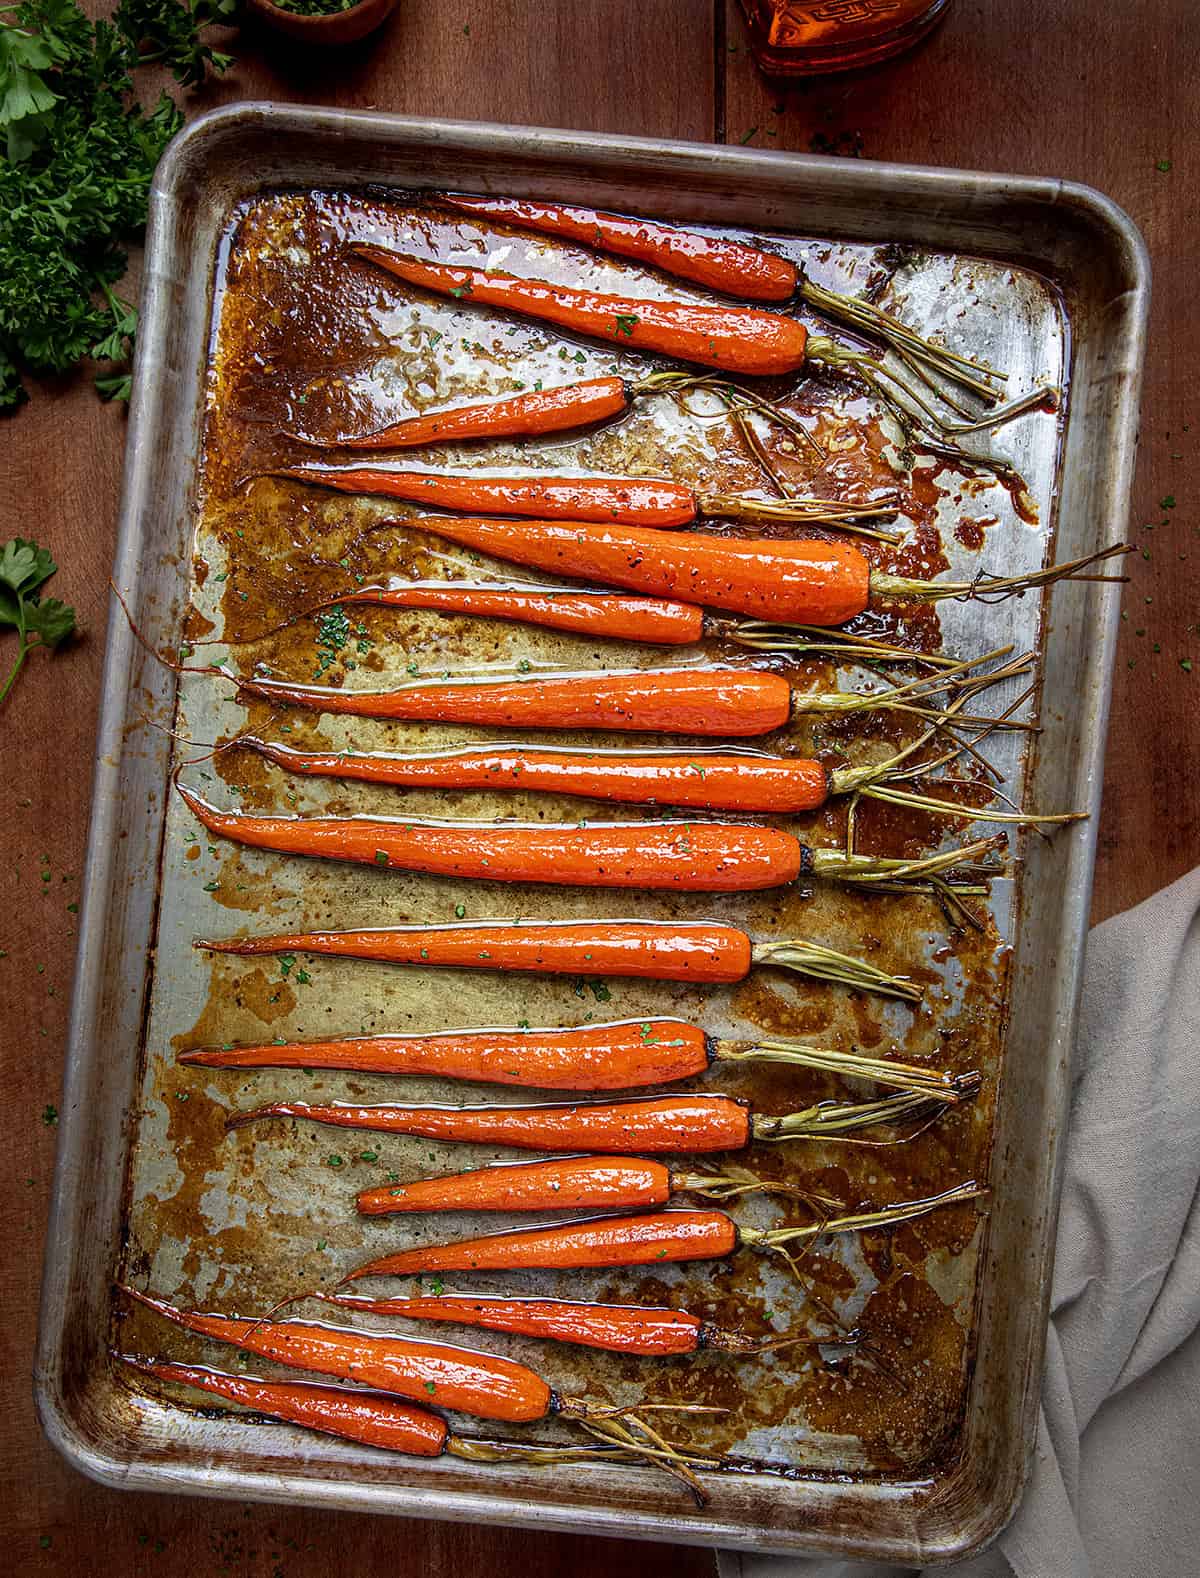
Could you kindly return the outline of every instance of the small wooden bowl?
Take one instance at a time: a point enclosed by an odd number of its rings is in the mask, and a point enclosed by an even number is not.
[[[267,26],[295,40],[315,45],[341,45],[359,40],[380,26],[396,6],[399,0],[362,0],[350,9],[318,15],[307,15],[291,12],[265,0],[248,0],[249,10]]]

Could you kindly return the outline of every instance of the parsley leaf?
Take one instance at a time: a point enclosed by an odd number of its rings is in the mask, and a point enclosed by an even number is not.
[[[232,21],[238,0],[121,0],[110,19],[92,23],[74,0],[24,0],[17,6],[0,6],[0,145],[8,155],[0,161],[0,410],[12,410],[27,397],[21,375],[65,374],[86,358],[119,365],[97,381],[103,398],[128,399],[136,311],[112,293],[127,265],[126,244],[140,236],[146,222],[149,188],[157,160],[183,122],[179,109],[166,93],[148,110],[135,97],[133,75],[142,65],[165,65],[185,86],[201,83],[208,69],[224,70],[230,59],[211,50],[200,34],[209,24]]]
[[[33,542],[15,538],[0,546],[0,633],[7,629],[15,630],[18,638],[17,657],[0,687],[0,704],[7,697],[30,651],[37,647],[58,648],[75,631],[75,610],[54,598],[41,599],[41,589],[58,569],[50,551]]]

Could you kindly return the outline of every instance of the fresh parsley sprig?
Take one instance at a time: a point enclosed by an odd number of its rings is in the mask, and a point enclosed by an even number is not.
[[[41,597],[41,590],[58,568],[50,552],[32,541],[15,538],[0,546],[0,631],[14,629],[18,639],[17,657],[0,687],[0,705],[8,695],[29,653],[39,646],[52,650],[57,649],[72,635],[76,627],[75,609],[56,599]]]
[[[0,6],[0,245],[0,409],[12,409],[27,398],[21,374],[62,374],[88,358],[117,365],[96,383],[103,397],[128,399],[136,312],[116,297],[112,288],[126,271],[126,244],[139,237],[145,225],[150,184],[157,160],[183,122],[179,109],[166,93],[148,110],[134,98],[134,73],[142,64],[163,64],[187,87],[202,82],[207,70],[223,71],[231,59],[214,51],[200,34],[209,24],[233,21],[239,0],[121,0],[110,21],[90,22],[74,0],[24,0],[17,6]]]

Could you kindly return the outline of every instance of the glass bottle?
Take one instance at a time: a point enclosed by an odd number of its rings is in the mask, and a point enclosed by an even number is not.
[[[740,0],[749,29],[751,51],[758,67],[771,76],[796,76],[832,72],[881,62],[913,45],[941,19],[951,0]]]

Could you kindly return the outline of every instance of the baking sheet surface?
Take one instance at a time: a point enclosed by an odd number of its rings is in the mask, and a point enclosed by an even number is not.
[[[422,1031],[473,1025],[569,1025],[674,1013],[740,1041],[765,1031],[988,1075],[984,1093],[906,1146],[761,1145],[735,1160],[755,1172],[857,1206],[912,1198],[985,1174],[1001,1063],[1014,899],[1009,881],[994,882],[984,933],[950,926],[933,899],[850,895],[829,885],[722,898],[471,884],[264,855],[212,840],[172,795],[163,850],[159,921],[122,1274],[180,1304],[255,1314],[388,1248],[514,1226],[525,1218],[441,1216],[363,1222],[352,1211],[356,1189],[525,1154],[278,1122],[225,1134],[230,1114],[277,1098],[517,1102],[522,1093],[422,1080],[277,1070],[247,1074],[177,1067],[174,1054],[193,1045],[371,1031]],[[378,239],[414,253],[638,294],[691,295],[686,288],[554,242],[497,233],[411,200],[284,192],[249,201],[234,215],[222,250],[188,626],[189,663],[215,658],[244,673],[257,661],[281,677],[375,687],[443,676],[742,662],[786,672],[799,689],[879,687],[868,671],[762,658],[719,639],[675,654],[451,616],[347,607],[348,632],[305,611],[383,573],[426,578],[527,577],[422,535],[413,511],[258,476],[310,456],[282,433],[327,437],[462,399],[617,371],[636,382],[648,360],[455,302],[432,301],[343,256],[347,238]],[[886,1233],[823,1239],[802,1258],[803,1287],[782,1263],[744,1252],[728,1264],[446,1281],[446,1287],[674,1304],[756,1334],[828,1330],[829,1314],[869,1335],[869,1352],[798,1347],[749,1362],[713,1355],[654,1364],[446,1327],[436,1335],[524,1358],[562,1391],[620,1403],[696,1400],[726,1411],[688,1427],[693,1439],[777,1468],[910,1479],[938,1472],[956,1453],[970,1369],[983,1215],[965,1205]],[[550,917],[724,918],[763,940],[806,935],[928,982],[918,1011],[761,970],[733,989],[409,969],[308,957],[214,960],[191,947],[195,936],[502,917]],[[1037,412],[974,444],[1012,461],[1023,489],[918,456],[910,474],[901,469],[902,434],[852,382],[815,376],[788,393],[788,405],[830,454],[826,466],[760,424],[780,471],[801,490],[873,498],[899,488],[911,523],[902,548],[871,555],[909,575],[1018,574],[1040,566],[1051,550],[1062,413]],[[506,737],[503,731],[388,724],[242,706],[221,680],[187,674],[173,720],[184,780],[225,807],[529,820],[630,820],[637,811],[547,795],[423,794],[289,778],[245,751],[205,752],[246,728],[297,747],[405,750]],[[772,236],[770,241],[835,289],[878,291],[882,306],[1009,371],[1009,394],[1065,381],[1068,324],[1057,292],[1036,274],[981,259]],[[535,443],[416,452],[396,464],[671,475],[708,491],[772,494],[771,486],[709,392],[637,401],[629,417],[595,432]],[[863,618],[861,628],[973,656],[1003,645],[1037,647],[1041,602],[1033,596],[993,605],[949,603],[898,621],[890,612]],[[803,719],[760,744],[841,764],[885,755],[912,737],[913,721]],[[848,1088],[816,1074],[746,1064],[694,1084],[747,1096],[757,1111],[784,1113]],[[857,812],[859,849],[907,855],[938,845],[944,826],[863,802]],[[194,1357],[198,1344],[137,1313],[125,1325],[126,1345]],[[758,1226],[811,1219],[802,1202],[772,1195],[738,1202],[737,1219]],[[1024,735],[1006,732],[986,742],[1014,800],[1022,799]],[[845,837],[844,805],[787,825],[822,847]],[[546,735],[542,739],[612,745],[613,737]],[[986,702],[998,712],[1019,693],[1015,683]]]

